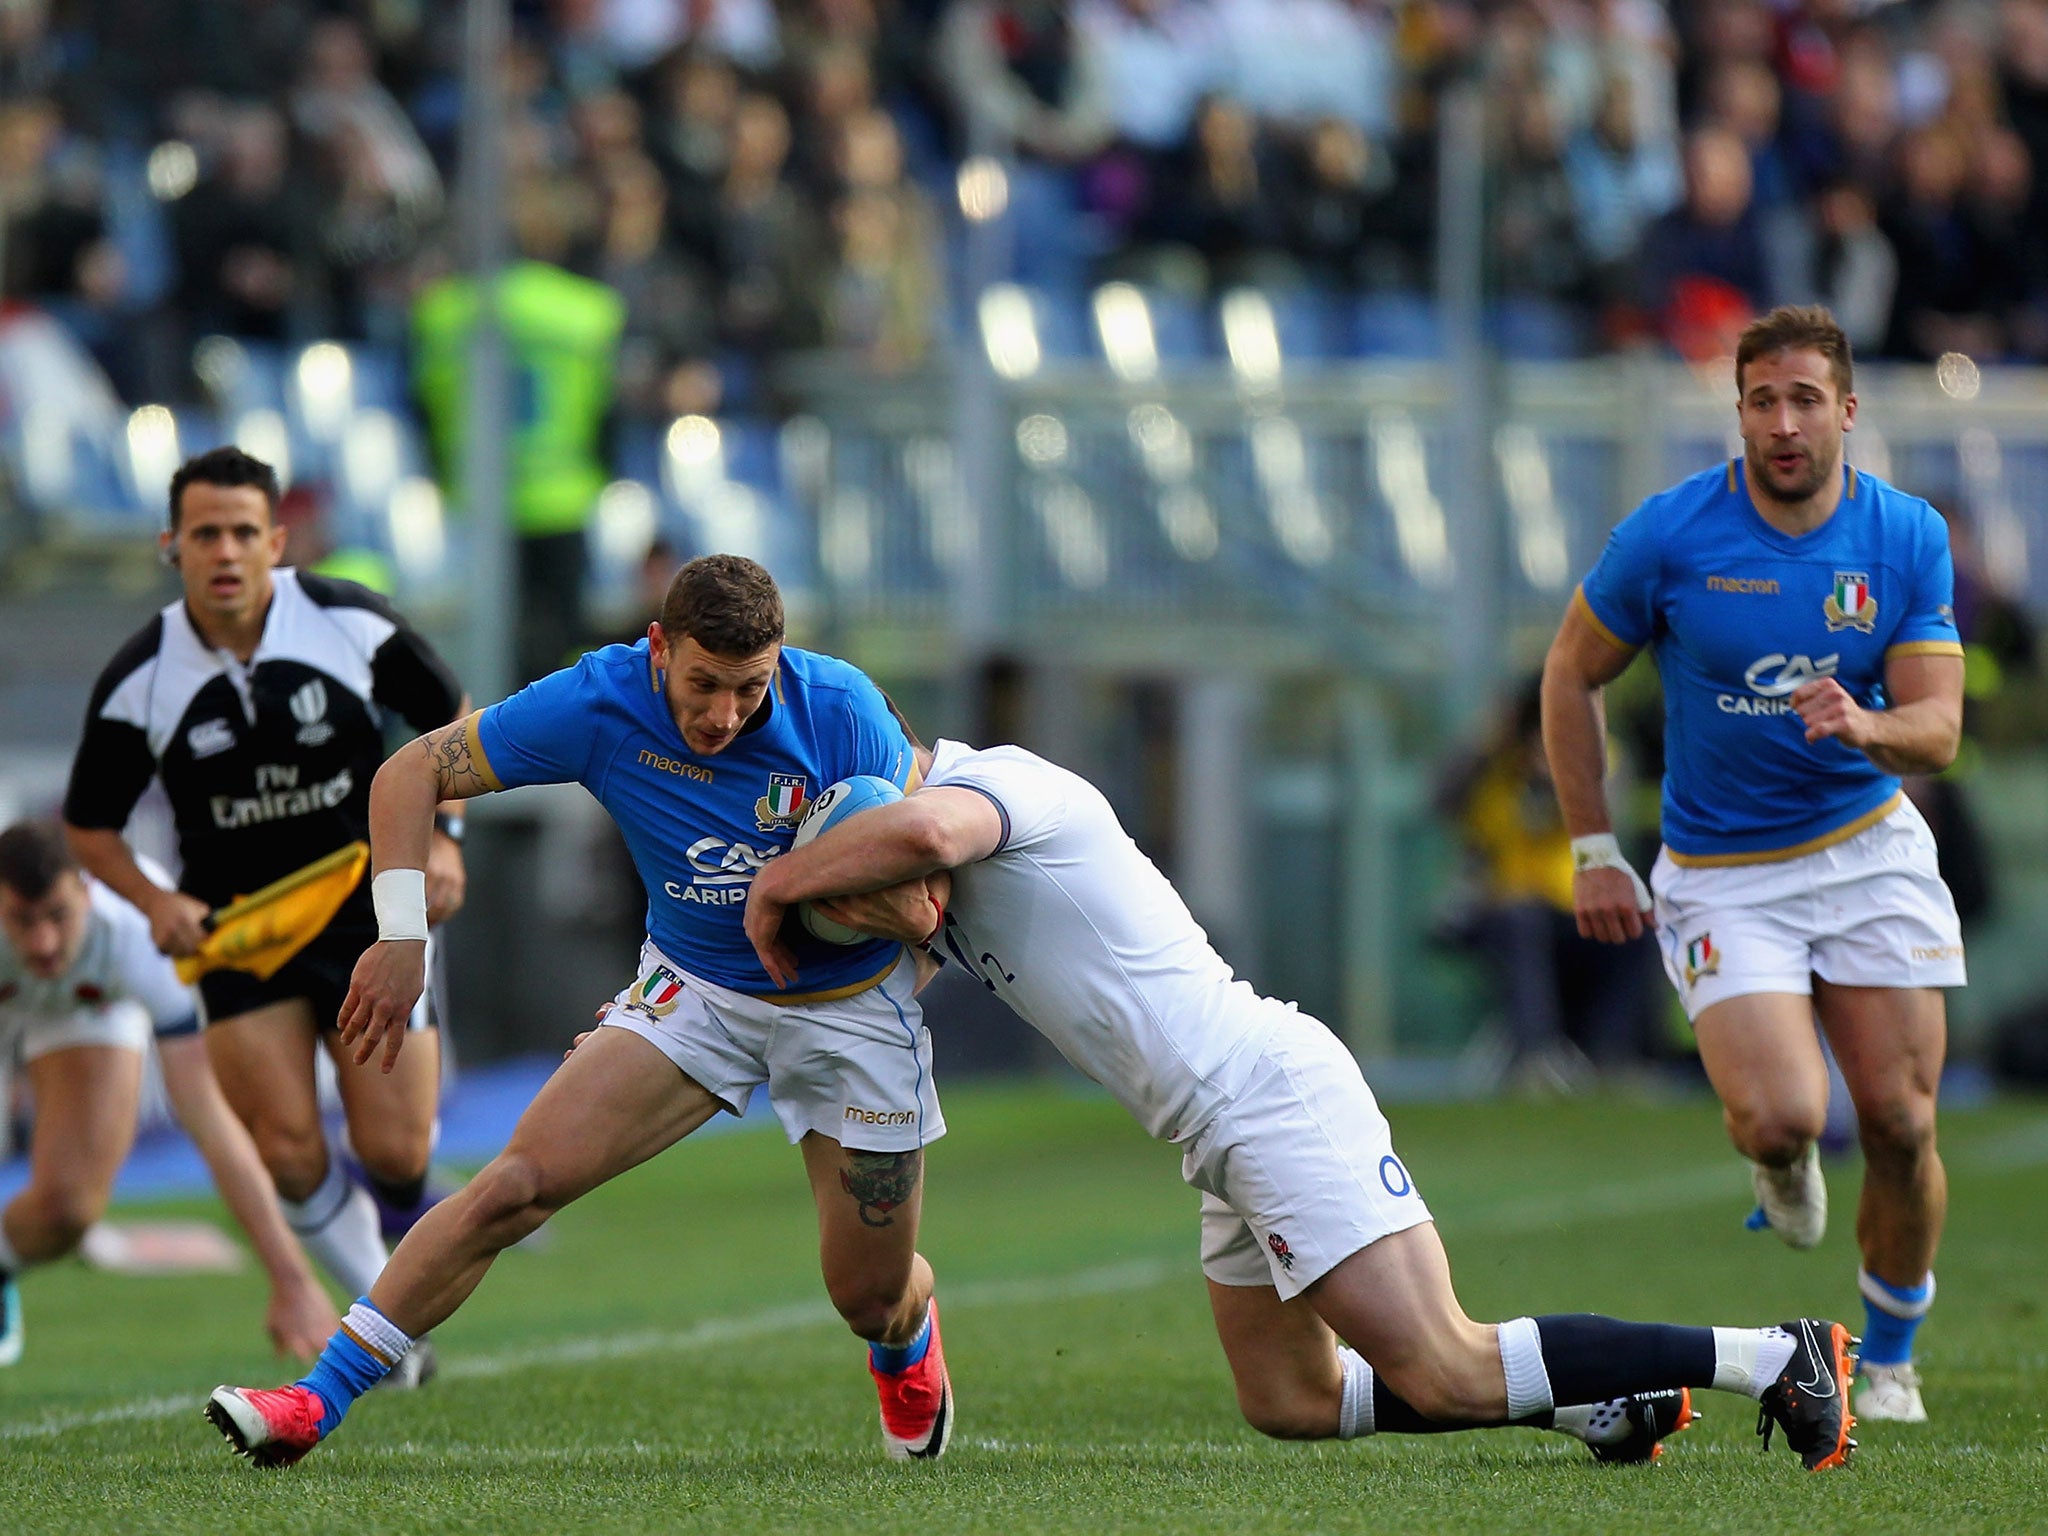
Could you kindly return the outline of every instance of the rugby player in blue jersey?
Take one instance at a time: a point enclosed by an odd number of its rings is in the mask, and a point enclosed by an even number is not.
[[[1947,1205],[1945,1176],[1935,1145],[1936,1096],[1945,1047],[1944,989],[1965,983],[1960,926],[1925,821],[1901,792],[1900,775],[1940,772],[1958,750],[1964,656],[1951,609],[1952,569],[1945,524],[1931,506],[1845,463],[1844,440],[1856,420],[1849,342],[1824,308],[1778,308],[1741,334],[1735,365],[1743,455],[1651,498],[1620,524],[1570,605],[1547,661],[1543,690],[1545,747],[1575,856],[1575,904],[1581,933],[1614,943],[1638,936],[1652,908],[1667,970],[1686,1007],[1734,1144],[1754,1164],[1753,1187],[1769,1227],[1795,1248],[1820,1241],[1827,1201],[1815,1145],[1826,1113],[1827,1075],[1812,1023],[1816,1013],[1841,1066],[1859,1117],[1866,1167],[1857,1224],[1866,1325],[1855,1410],[1867,1419],[1924,1420],[1912,1342],[1935,1293],[1932,1265]],[[1644,646],[1654,653],[1667,703],[1661,851],[1647,889],[1618,850],[1605,805],[1602,691]]]
[[[380,769],[371,792],[372,883],[381,937],[357,965],[340,1024],[360,1063],[380,1055],[387,1071],[405,1045],[404,1021],[424,982],[424,865],[436,801],[542,782],[581,782],[617,820],[648,892],[648,937],[637,977],[531,1104],[505,1150],[466,1187],[421,1219],[302,1382],[276,1391],[218,1388],[206,1411],[236,1449],[269,1466],[294,1462],[336,1426],[351,1402],[466,1299],[495,1258],[572,1200],[672,1145],[725,1109],[738,1114],[762,1083],[789,1138],[800,1145],[818,1212],[825,1285],[837,1309],[869,1347],[887,1450],[898,1458],[941,1455],[954,1422],[928,1263],[916,1251],[924,1145],[944,1133],[910,962],[900,944],[877,939],[836,947],[802,937],[811,985],[800,995],[776,990],[742,929],[747,891],[758,870],[787,849],[809,800],[839,779],[872,773],[911,788],[916,762],[894,711],[874,684],[849,664],[783,645],[783,605],[770,575],[751,560],[714,554],[682,567],[645,642],[608,648],[398,752]]]

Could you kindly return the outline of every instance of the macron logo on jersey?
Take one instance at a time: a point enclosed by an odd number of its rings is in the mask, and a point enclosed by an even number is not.
[[[1717,707],[1722,713],[1777,716],[1795,712],[1786,698],[1809,682],[1835,675],[1840,661],[1840,653],[1833,653],[1817,660],[1801,655],[1788,656],[1782,653],[1773,653],[1757,659],[1745,672],[1744,680],[1754,697],[1723,693],[1717,696]]]

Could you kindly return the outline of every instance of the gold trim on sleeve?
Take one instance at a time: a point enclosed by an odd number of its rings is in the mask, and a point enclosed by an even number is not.
[[[1620,638],[1594,612],[1584,594],[1582,584],[1574,590],[1572,604],[1591,625],[1601,638],[1619,650],[1630,653],[1637,651],[1639,647]]]
[[[488,789],[493,792],[502,791],[505,786],[490,764],[482,745],[477,727],[483,711],[479,710],[466,717],[461,726],[464,742],[479,777],[486,782]]]
[[[1966,655],[1964,646],[1958,642],[1942,640],[1901,642],[1888,647],[1884,654],[1887,660],[1896,657],[1922,655],[1935,655],[1962,658]]]

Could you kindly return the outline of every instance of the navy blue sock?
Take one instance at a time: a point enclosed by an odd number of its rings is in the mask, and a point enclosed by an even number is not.
[[[869,1345],[871,1366],[876,1371],[883,1374],[899,1373],[921,1362],[928,1351],[931,1333],[931,1313],[928,1305],[924,1319],[914,1337],[904,1345],[894,1346],[871,1341]]]
[[[1560,1405],[1599,1403],[1641,1392],[1677,1387],[1712,1387],[1717,1370],[1713,1328],[1625,1322],[1589,1313],[1536,1317],[1553,1402]]]
[[[1404,1400],[1391,1393],[1375,1373],[1373,1384],[1373,1433],[1378,1434],[1428,1434],[1453,1432],[1505,1423],[1505,1418],[1490,1424],[1448,1423],[1427,1419]]]

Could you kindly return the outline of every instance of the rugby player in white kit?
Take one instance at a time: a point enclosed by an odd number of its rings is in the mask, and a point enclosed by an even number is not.
[[[961,964],[1107,1089],[1155,1136],[1182,1147],[1184,1178],[1202,1192],[1202,1262],[1218,1330],[1247,1421],[1277,1438],[1323,1438],[1524,1424],[1571,1432],[1607,1460],[1646,1461],[1691,1416],[1690,1388],[1719,1387],[1760,1401],[1760,1430],[1780,1426],[1809,1470],[1840,1466],[1849,1452],[1849,1334],[1838,1324],[1807,1318],[1775,1328],[1687,1328],[1572,1315],[1477,1324],[1460,1307],[1433,1221],[1352,1056],[1321,1023],[1235,979],[1170,884],[1130,839],[1104,797],[1081,777],[1014,746],[980,750],[941,740],[918,793],[859,814],[763,867],[750,892],[745,928],[770,975],[785,988],[798,979],[781,927],[790,907],[813,900],[846,925],[924,945],[936,962]]]
[[[0,1367],[20,1361],[25,1334],[17,1277],[24,1269],[59,1259],[75,1250],[104,1210],[135,1133],[144,1052],[154,1037],[172,1110],[200,1150],[223,1199],[249,1236],[272,1284],[265,1326],[280,1353],[315,1355],[338,1318],[288,1227],[254,1142],[230,1110],[214,1077],[200,1034],[197,999],[152,942],[149,920],[103,885],[85,880],[55,822],[27,821],[0,831],[0,1110],[5,1108],[8,1071],[19,1060],[36,1097],[29,1183],[0,1212]]]

